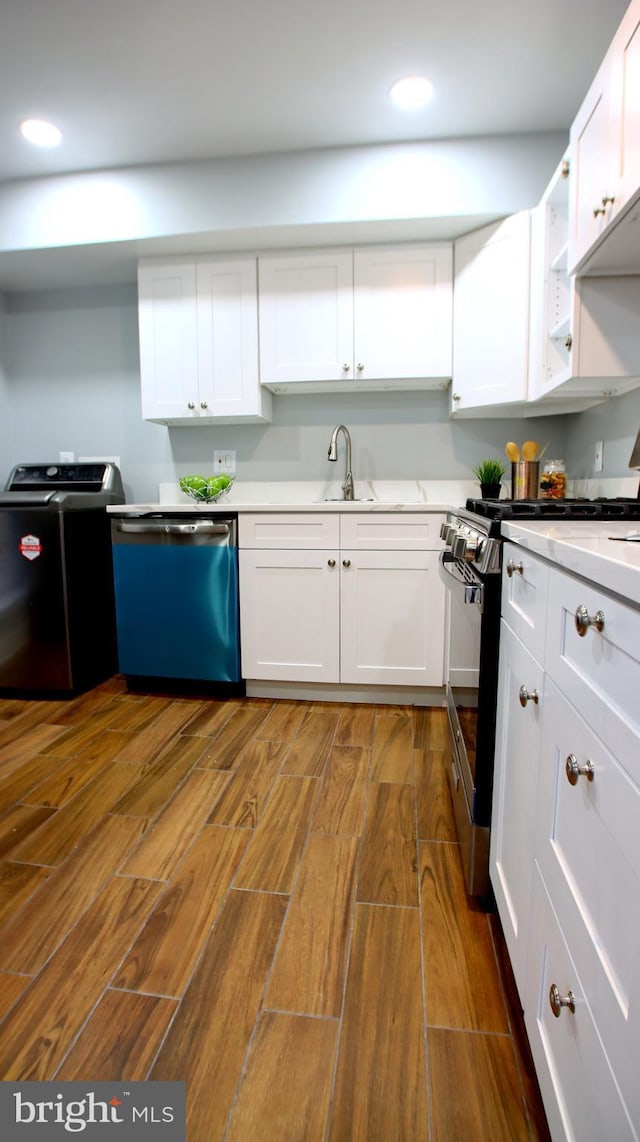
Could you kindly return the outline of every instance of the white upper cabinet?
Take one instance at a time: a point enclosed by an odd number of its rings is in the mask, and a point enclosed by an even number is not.
[[[138,272],[142,407],[144,419],[167,424],[197,423],[202,424],[269,420],[271,415],[271,396],[260,387],[258,361],[257,279],[255,258],[204,258],[174,261],[151,260],[140,263]]]
[[[528,376],[530,259],[530,214],[525,211],[460,238],[455,244],[454,314],[452,409],[454,413],[526,400]]]
[[[573,172],[566,157],[555,172],[538,207],[532,213],[532,261],[529,399],[583,397],[584,408],[608,395],[623,393],[637,386],[640,373],[640,343],[629,315],[640,312],[640,275],[575,278],[568,273],[569,198]]]
[[[351,251],[324,250],[316,253],[271,255],[259,258],[261,380],[264,385],[285,384],[302,380],[317,381],[347,379],[353,374],[353,276]]]
[[[640,0],[632,1],[571,128],[570,149],[573,178],[570,215],[569,254],[569,272],[640,272],[640,243],[637,224],[622,228],[619,235],[610,243],[609,239],[618,228],[618,221],[640,197]]]
[[[452,249],[450,245],[400,247],[396,249],[376,248],[354,252],[354,336],[356,377],[398,380],[422,377],[450,378],[452,368]]]
[[[344,390],[347,384],[353,392],[379,388],[421,388],[444,384],[451,373],[452,303],[452,245],[422,245],[270,255],[259,258],[261,382],[276,392],[293,391],[292,386],[307,392]]]

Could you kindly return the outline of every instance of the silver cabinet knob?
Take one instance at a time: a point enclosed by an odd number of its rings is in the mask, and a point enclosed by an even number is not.
[[[461,395],[457,393],[452,393],[452,398],[454,402],[459,402],[461,399]]]
[[[566,338],[564,344],[567,351],[571,351],[573,342],[572,340],[572,336],[570,333]]]
[[[567,1008],[572,1014],[575,1014],[575,998],[571,990],[563,997],[555,984],[552,983],[549,994],[549,1002],[553,1013],[556,1018],[560,1017],[563,1008]]]
[[[615,200],[615,196],[607,195],[602,197],[601,202],[602,202],[602,206],[606,208],[608,206],[614,204]]]
[[[506,569],[507,575],[510,579],[516,571],[518,574],[523,575],[524,571],[522,562],[516,564],[512,559],[507,560]]]
[[[529,691],[523,683],[519,690],[519,700],[522,707],[526,707],[527,703],[531,700],[536,706],[539,702],[539,695],[537,690]]]
[[[575,616],[575,625],[578,633],[581,637],[585,637],[590,627],[594,627],[599,632],[603,631],[605,623],[605,617],[602,610],[598,610],[594,616],[590,616],[585,605],[581,605],[576,609]]]
[[[191,410],[195,409],[195,403],[193,402],[188,402],[188,406],[187,407]]]
[[[601,206],[593,209],[593,218],[597,218],[605,215],[606,211],[605,207]]]
[[[365,367],[363,363],[357,363],[356,368],[357,372],[363,372]]]
[[[347,568],[351,566],[351,560],[349,559],[343,559],[342,563],[343,567]]]
[[[202,401],[200,404],[201,409],[207,409],[208,405],[206,401]]]
[[[579,763],[575,755],[571,754],[567,756],[565,768],[567,779],[572,786],[577,785],[580,776],[585,776],[589,782],[593,782],[595,772],[593,764],[588,760],[582,767]]]
[[[333,557],[328,560],[328,566],[333,569],[336,565],[336,561]]]
[[[350,366],[348,363],[344,363],[342,367],[342,372],[345,373],[349,371],[350,370]]]

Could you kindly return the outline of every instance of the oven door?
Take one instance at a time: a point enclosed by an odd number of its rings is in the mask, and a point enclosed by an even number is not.
[[[440,556],[440,575],[447,588],[448,612],[448,639],[446,661],[446,696],[452,743],[452,760],[449,777],[467,889],[471,895],[483,896],[489,893],[488,853],[494,754],[499,620],[499,575],[480,576],[474,568],[445,550]]]

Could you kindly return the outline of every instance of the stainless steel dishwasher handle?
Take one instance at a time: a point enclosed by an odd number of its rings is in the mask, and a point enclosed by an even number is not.
[[[229,535],[229,524],[202,521],[195,523],[166,523],[161,521],[155,522],[148,521],[142,522],[118,521],[116,527],[118,531],[125,533],[145,534],[192,535]]]

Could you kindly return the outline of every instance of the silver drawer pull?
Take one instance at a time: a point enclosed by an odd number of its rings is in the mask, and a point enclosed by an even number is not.
[[[571,754],[567,758],[565,767],[567,779],[572,786],[577,785],[580,776],[585,776],[589,782],[593,782],[595,772],[593,764],[589,760],[581,767],[575,755]]]
[[[572,1014],[575,1014],[575,998],[571,990],[563,997],[555,984],[552,984],[549,993],[549,1002],[553,1013],[556,1018],[560,1017],[563,1008],[567,1008]]]
[[[605,618],[603,610],[598,610],[594,616],[590,616],[586,606],[580,604],[575,613],[575,625],[578,633],[582,638],[586,635],[590,627],[594,627],[599,632],[603,631],[605,623]]]
[[[511,578],[515,572],[523,576],[524,570],[522,562],[516,564],[513,559],[509,559],[506,565],[506,569],[508,577]]]
[[[333,569],[336,565],[336,561],[333,557],[328,560],[328,566]]]
[[[342,560],[342,564],[345,568],[349,568],[351,565],[351,560],[347,558]]]
[[[537,690],[529,691],[524,683],[520,688],[519,693],[519,700],[522,707],[526,707],[527,703],[531,700],[536,706],[539,702],[539,695]]]

